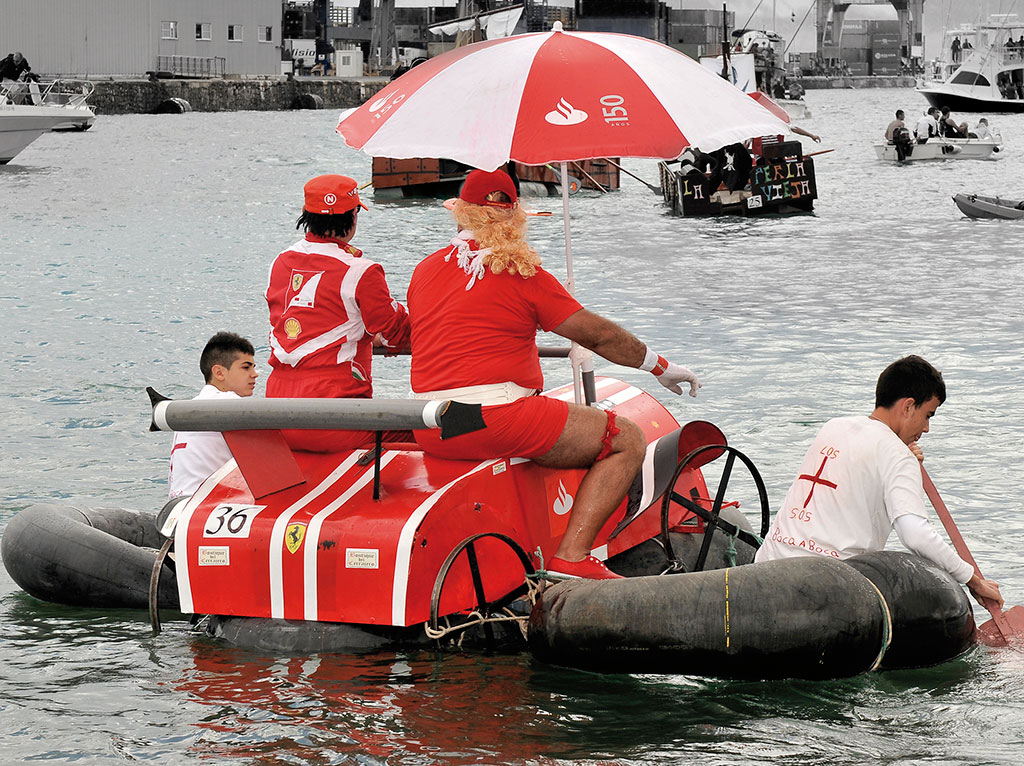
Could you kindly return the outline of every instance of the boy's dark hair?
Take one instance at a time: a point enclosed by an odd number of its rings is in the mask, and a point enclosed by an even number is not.
[[[880,375],[876,386],[875,407],[889,408],[901,398],[912,397],[915,405],[919,407],[933,397],[938,397],[940,405],[946,399],[946,389],[941,373],[928,362],[918,355],[909,355],[890,364]]]
[[[338,214],[320,214],[303,210],[296,223],[296,228],[304,230],[317,236],[329,238],[334,237],[343,237],[350,231],[355,223],[355,209]]]
[[[212,379],[212,370],[214,365],[220,365],[229,369],[239,354],[254,356],[254,347],[246,338],[234,333],[223,331],[217,333],[209,339],[201,354],[200,363],[200,369],[204,377],[205,382],[209,383]]]

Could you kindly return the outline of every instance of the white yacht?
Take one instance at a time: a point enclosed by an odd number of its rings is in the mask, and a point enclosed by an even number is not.
[[[92,83],[84,81],[54,80],[37,82],[7,81],[0,82],[0,165],[7,163],[44,133],[54,130],[86,130],[95,122],[95,114],[86,102],[93,89]]]
[[[939,108],[948,107],[955,112],[1024,112],[1024,23],[1004,17],[976,26],[974,47],[961,51],[961,63],[944,81],[921,84],[917,89],[931,105]]]

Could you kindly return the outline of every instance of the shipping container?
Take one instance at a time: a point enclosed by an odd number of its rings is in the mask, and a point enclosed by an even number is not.
[[[847,63],[851,75],[858,76],[867,76],[870,72],[868,62],[848,62]]]
[[[869,62],[871,50],[864,48],[845,48],[841,48],[840,57],[851,63],[855,62],[862,63]]]

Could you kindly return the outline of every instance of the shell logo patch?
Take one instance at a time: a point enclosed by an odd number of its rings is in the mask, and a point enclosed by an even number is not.
[[[304,276],[302,273],[293,273],[292,278],[292,283],[291,288],[293,292],[299,291],[303,282]]]
[[[301,334],[301,326],[298,320],[294,318],[288,318],[284,324],[284,329],[286,334],[289,339],[294,339]]]
[[[306,523],[293,523],[288,526],[285,535],[285,544],[290,553],[295,553],[301,547],[306,530]]]

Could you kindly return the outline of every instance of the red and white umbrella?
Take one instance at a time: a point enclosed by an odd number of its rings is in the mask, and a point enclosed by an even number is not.
[[[736,87],[675,49],[645,38],[613,33],[563,32],[558,21],[551,32],[520,35],[459,47],[418,65],[389,84],[365,104],[343,117],[337,129],[348,145],[376,157],[446,157],[490,171],[513,159],[529,166],[604,157],[676,158],[691,144],[707,152],[757,136],[789,133],[783,122]]]
[[[468,45],[431,58],[394,80],[366,103],[341,117],[337,130],[348,145],[372,155],[395,158],[436,157],[452,159],[483,170],[494,170],[511,160],[532,166],[560,162],[568,290],[574,290],[568,207],[567,162],[606,157],[675,159],[690,145],[707,152],[757,136],[789,133],[789,126],[742,91],[677,50],[646,38],[611,33],[565,32],[557,21],[551,32],[521,35]],[[593,369],[589,354],[573,356],[578,402],[582,383],[592,401]]]

